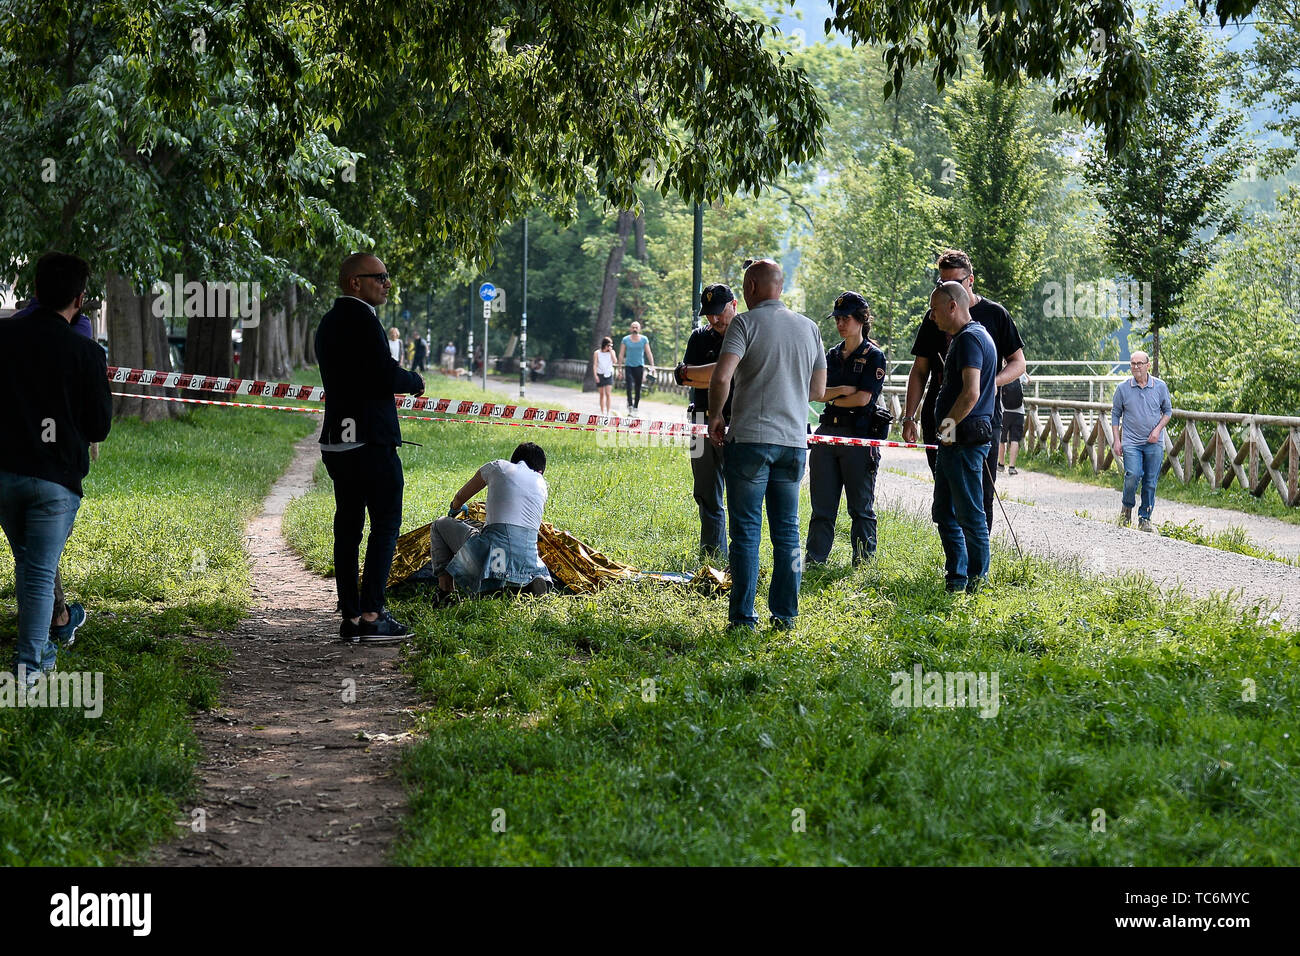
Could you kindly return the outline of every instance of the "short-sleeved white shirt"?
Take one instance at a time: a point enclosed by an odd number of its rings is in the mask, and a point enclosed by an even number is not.
[[[545,478],[522,462],[514,463],[501,459],[489,462],[480,468],[479,473],[487,484],[486,524],[509,524],[538,529],[543,519],[544,506],[549,493]]]

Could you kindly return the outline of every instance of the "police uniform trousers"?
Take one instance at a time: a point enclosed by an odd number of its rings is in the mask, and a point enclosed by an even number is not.
[[[728,555],[726,519],[724,503],[724,449],[713,445],[707,434],[692,436],[690,445],[691,465],[693,477],[693,496],[698,507],[701,527],[700,554],[703,559],[713,558],[725,563]],[[697,424],[707,424],[707,414],[693,413],[690,420]]]
[[[812,516],[808,531],[806,550],[806,563],[826,563],[833,544],[841,492],[843,488],[851,521],[850,536],[854,563],[875,553],[877,542],[877,524],[874,508],[874,491],[880,456],[879,447],[824,444],[813,444],[809,453],[809,482]],[[859,438],[852,424],[826,424],[819,425],[816,434]]]

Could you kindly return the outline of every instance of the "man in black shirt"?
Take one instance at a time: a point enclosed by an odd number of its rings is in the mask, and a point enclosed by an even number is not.
[[[0,523],[14,553],[17,603],[20,617],[16,669],[23,684],[30,684],[55,666],[57,650],[50,638],[55,572],[83,496],[82,482],[89,469],[88,444],[105,440],[111,427],[112,405],[104,352],[95,342],[80,335],[71,328],[83,304],[89,269],[85,259],[52,251],[41,257],[36,266],[35,285],[39,305],[20,317],[0,321],[0,465]]]
[[[736,297],[725,283],[707,286],[702,292],[700,314],[705,316],[709,324],[694,330],[689,337],[682,363],[676,367],[675,378],[678,384],[693,386],[692,403],[688,410],[692,424],[708,424],[709,386],[725,333],[737,309]],[[701,527],[700,553],[703,559],[714,557],[724,562],[727,558],[726,517],[724,507],[723,448],[713,445],[705,434],[691,437],[691,461],[693,476],[693,494],[699,508]],[[722,413],[730,421],[731,394]]]
[[[333,557],[342,620],[339,637],[354,643],[377,644],[398,642],[410,633],[384,610],[385,590],[402,516],[403,470],[396,448],[401,442],[394,393],[423,394],[424,382],[418,374],[402,369],[389,351],[387,334],[378,319],[375,307],[385,302],[392,283],[383,263],[372,254],[348,255],[340,267],[339,282],[342,293],[322,319],[315,337],[315,350],[326,394],[324,419],[320,440],[323,461],[333,482],[336,501]],[[363,580],[358,594],[358,552],[367,511],[370,521]]]
[[[920,430],[925,443],[937,443],[935,403],[943,378],[944,362],[950,339],[935,323],[928,309],[918,329],[911,351],[915,358],[908,382],[903,425],[904,441],[917,441],[918,405]],[[969,308],[971,319],[985,326],[995,344],[1000,366],[995,382],[998,389],[1017,378],[1026,370],[1022,339],[1008,312],[1001,304],[975,294],[972,265],[968,255],[961,250],[949,249],[940,254],[937,263],[940,281],[960,281],[975,301]],[[992,529],[995,467],[988,466],[982,482],[987,526]],[[1002,407],[1000,393],[994,405],[993,436],[1000,436],[1002,424]],[[936,462],[934,450],[927,450],[927,457],[933,474]],[[926,398],[921,402],[923,390]]]

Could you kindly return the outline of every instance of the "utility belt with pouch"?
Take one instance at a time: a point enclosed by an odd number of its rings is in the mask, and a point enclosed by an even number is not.
[[[874,405],[852,410],[828,406],[822,413],[819,420],[821,424],[851,428],[855,437],[869,438],[878,440],[886,438],[892,423],[892,414],[886,407]]]
[[[992,420],[991,416],[975,416],[967,415],[962,421],[957,424],[954,438],[957,444],[970,447],[983,445],[991,442],[993,437]]]

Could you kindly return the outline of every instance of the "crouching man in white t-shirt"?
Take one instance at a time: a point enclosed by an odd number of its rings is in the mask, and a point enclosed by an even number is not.
[[[449,599],[455,587],[474,595],[508,588],[541,595],[551,589],[551,575],[538,556],[537,538],[549,489],[543,475],[547,463],[544,450],[530,442],[518,445],[509,461],[497,459],[482,466],[454,496],[448,516],[434,522],[431,531],[432,569],[438,576],[440,602]],[[473,496],[487,488],[485,527],[480,531],[455,517]]]

